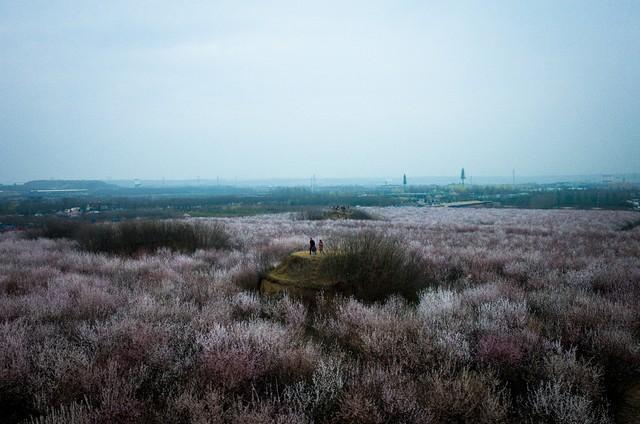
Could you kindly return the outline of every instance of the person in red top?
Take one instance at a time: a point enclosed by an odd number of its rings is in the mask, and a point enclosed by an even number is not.
[[[318,251],[321,255],[323,252],[323,250],[324,244],[322,239],[320,239],[318,245]]]

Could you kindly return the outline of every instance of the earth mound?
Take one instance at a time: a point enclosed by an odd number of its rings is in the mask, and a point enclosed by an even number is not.
[[[286,258],[261,281],[260,288],[261,292],[268,295],[286,292],[291,295],[302,296],[313,296],[318,292],[322,290],[333,290],[336,284],[327,276],[323,274],[321,265],[324,258],[322,254],[310,255],[308,251],[298,251],[293,253]]]

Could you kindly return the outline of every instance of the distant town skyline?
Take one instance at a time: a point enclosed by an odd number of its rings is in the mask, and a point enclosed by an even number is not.
[[[377,178],[392,175],[446,176],[459,176],[462,166],[472,178],[519,175],[536,176],[627,174],[640,172],[640,2],[634,1],[460,1],[371,1],[306,3],[294,2],[213,2],[45,1],[0,2],[0,181],[7,183],[43,179],[216,179],[259,180],[297,178]]]
[[[315,185],[319,186],[346,185],[395,185],[400,186],[404,184],[404,175],[398,176],[347,177],[340,178],[336,177],[305,177],[275,178],[206,178],[164,179],[160,178],[142,179],[101,178],[91,179],[61,179],[51,178],[22,181],[0,181],[4,185],[23,184],[39,181],[99,181],[126,187],[140,186],[144,187],[155,186],[198,186],[235,185],[247,187],[252,186],[308,186]],[[467,185],[500,184],[519,184],[584,183],[619,183],[623,182],[640,183],[640,173],[614,174],[559,175],[541,176],[530,176],[524,175],[515,177],[511,175],[495,176],[482,176],[466,173]],[[460,183],[460,175],[436,176],[413,176],[407,175],[407,185],[443,185]]]

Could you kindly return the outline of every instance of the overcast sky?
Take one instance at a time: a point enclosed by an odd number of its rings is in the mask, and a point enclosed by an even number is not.
[[[509,175],[514,167],[519,175],[556,175],[640,172],[640,1],[414,1],[221,2],[135,1],[0,1],[0,181],[10,182],[44,178],[220,178],[344,177],[457,175],[461,166],[475,176]]]

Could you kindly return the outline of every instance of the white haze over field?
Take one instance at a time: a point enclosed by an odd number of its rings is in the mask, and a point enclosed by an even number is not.
[[[457,175],[462,166],[473,176],[510,176],[514,167],[519,175],[558,175],[638,172],[640,168],[640,1],[408,1],[300,2],[50,1],[0,1],[0,181],[21,181],[40,178],[216,179],[307,178],[311,176],[343,178],[397,175],[430,176]]]

